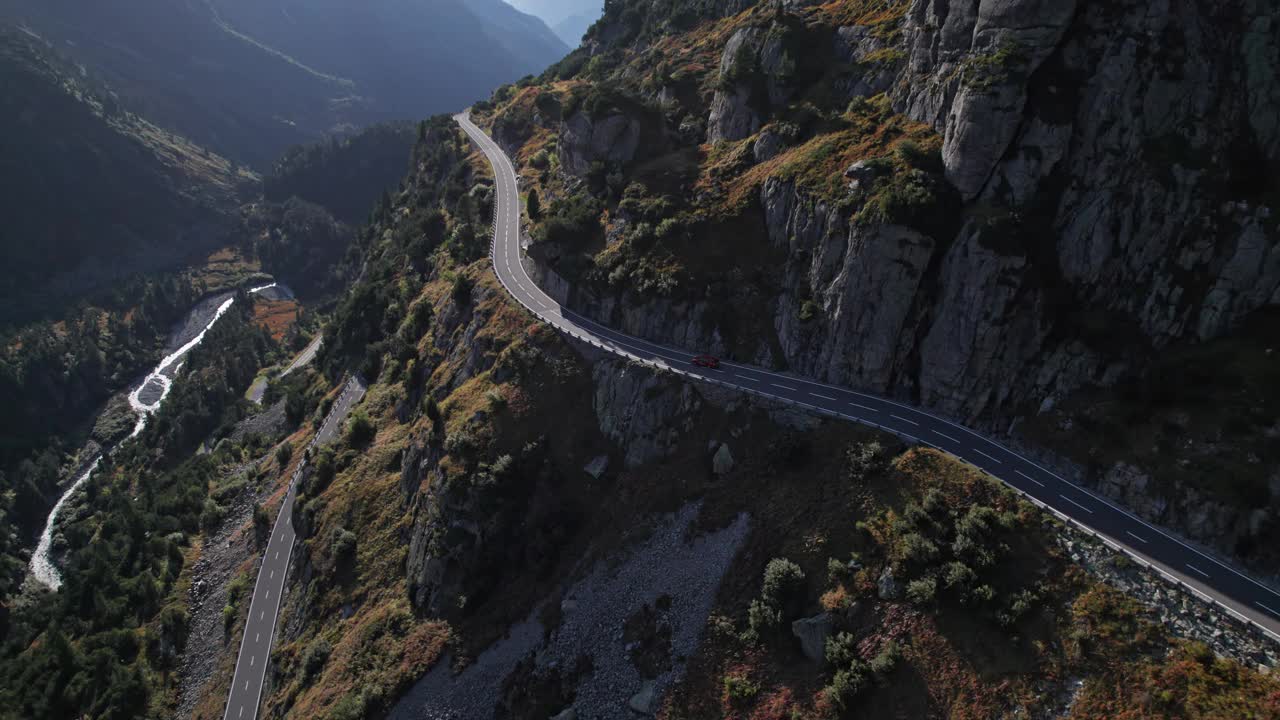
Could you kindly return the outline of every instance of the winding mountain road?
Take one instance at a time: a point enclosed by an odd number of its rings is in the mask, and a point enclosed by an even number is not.
[[[258,571],[223,720],[254,720],[257,715],[290,559],[296,536],[291,520],[297,484],[307,463],[305,456],[295,471],[270,536]],[[329,442],[337,436],[338,430],[349,411],[364,395],[366,388],[358,378],[351,378],[335,402],[320,429],[307,447],[308,452],[317,445]]]
[[[498,279],[515,300],[544,322],[575,338],[618,355],[691,378],[768,397],[821,414],[882,429],[908,441],[937,448],[995,477],[1033,502],[1100,536],[1107,544],[1129,554],[1238,617],[1256,625],[1280,642],[1280,594],[1226,563],[1149,524],[1124,509],[989,438],[952,421],[890,399],[796,376],[725,361],[718,370],[691,365],[694,351],[673,348],[616,332],[564,307],[540,289],[527,274],[521,249],[521,205],[516,171],[504,151],[463,113],[454,118],[483,151],[494,169],[496,190],[492,258]]]

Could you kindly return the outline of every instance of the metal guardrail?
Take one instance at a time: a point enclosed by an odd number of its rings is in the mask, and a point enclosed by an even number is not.
[[[495,200],[491,222],[490,258],[494,268],[494,273],[505,291],[540,322],[549,325],[559,333],[661,373],[671,373],[699,382],[727,388],[844,421],[848,421],[894,435],[912,443],[928,446],[953,457],[998,482],[1041,510],[1051,513],[1072,528],[1101,542],[1114,551],[1124,555],[1144,569],[1155,572],[1168,584],[1200,601],[1226,613],[1235,619],[1262,633],[1266,638],[1280,645],[1280,635],[1240,612],[1185,582],[1162,567],[1146,560],[1128,548],[1095,531],[1011,484],[959,456],[904,432],[860,418],[742,386],[679,369],[662,362],[640,357],[614,345],[604,343],[591,335],[562,327],[514,293],[498,271],[496,254],[498,241],[497,204]],[[524,258],[518,254],[517,261],[523,264]]]

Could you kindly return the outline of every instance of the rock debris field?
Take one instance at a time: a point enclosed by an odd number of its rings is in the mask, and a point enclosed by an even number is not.
[[[533,654],[536,672],[558,671],[570,677],[581,655],[590,655],[590,672],[581,676],[564,716],[584,720],[643,716],[635,706],[649,713],[656,711],[665,692],[684,675],[686,660],[695,652],[722,578],[747,535],[750,519],[742,514],[729,527],[692,539],[687,535],[700,506],[691,503],[675,514],[661,518],[650,537],[614,563],[600,563],[567,591],[561,604],[562,621],[546,643],[537,609],[456,676],[451,672],[449,658],[442,659],[392,710],[390,720],[457,720],[493,717],[504,678],[524,659]],[[624,638],[624,623],[646,606],[655,606],[663,598],[662,620],[670,627],[670,666],[653,679],[646,680],[632,662],[631,650]]]

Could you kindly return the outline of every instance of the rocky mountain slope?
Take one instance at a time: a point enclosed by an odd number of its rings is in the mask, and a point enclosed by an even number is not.
[[[0,16],[29,25],[102,74],[129,105],[158,124],[263,171],[289,146],[381,121],[411,120],[461,107],[498,84],[543,69],[567,50],[544,25],[497,0],[476,3],[453,0],[380,0],[371,3],[210,0],[177,3],[166,0],[147,0],[110,6],[59,0],[3,0]]]
[[[7,325],[36,316],[58,315],[64,303],[133,273],[169,268],[227,240],[237,205],[256,191],[257,177],[238,170],[225,159],[156,126],[122,106],[117,97],[80,68],[61,58],[42,38],[8,25],[0,27],[0,80],[4,85],[0,131],[0,189],[6,221],[0,247],[6,271],[0,281],[0,322]]]
[[[1275,121],[1278,11],[1275,2],[1080,3],[848,0],[824,3],[613,3],[585,45],[537,80],[502,89],[477,111],[516,158],[549,211],[534,230],[532,249],[548,286],[561,288],[572,306],[628,332],[901,397],[976,425],[1002,431],[1086,388],[1139,379],[1169,349],[1229,335],[1257,313],[1280,305],[1280,128]],[[1155,516],[1232,551],[1245,524],[1220,538],[1176,511]],[[1172,494],[1172,507],[1195,502],[1157,477],[1149,492]],[[1249,411],[1260,431],[1278,419],[1257,402]],[[1238,519],[1259,506],[1252,506],[1225,498],[1226,512]],[[1107,466],[1086,469],[1098,480]]]
[[[266,714],[340,717],[665,718],[1040,717],[1104,718],[1121,708],[1191,718],[1277,713],[1275,679],[1241,663],[1275,665],[1275,650],[1254,641],[1222,643],[1218,652],[1170,636],[1162,621],[1199,638],[1234,637],[1239,630],[1172,597],[1128,599],[1099,578],[1118,578],[1163,597],[1172,592],[1047,518],[977,472],[930,449],[904,447],[898,440],[651,371],[560,338],[505,296],[485,258],[493,186],[487,163],[447,117],[429,121],[408,178],[360,237],[368,269],[336,310],[320,361],[331,377],[357,366],[371,383],[341,442],[319,454],[300,484],[295,518],[300,540],[264,701]]]

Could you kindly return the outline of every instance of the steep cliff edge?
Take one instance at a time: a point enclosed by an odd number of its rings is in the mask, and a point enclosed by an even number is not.
[[[1274,109],[1280,9],[1274,2],[1085,4],[1026,0],[859,2],[820,3],[705,3],[685,12],[633,14],[625,2],[607,12],[584,46],[537,81],[503,89],[476,110],[516,158],[550,212],[533,226],[530,254],[575,308],[632,333],[897,396],[997,432],[1090,388],[1137,382],[1166,352],[1233,334],[1257,312],[1280,305],[1280,160]],[[583,117],[645,140],[604,146],[576,128]],[[1159,518],[1229,551],[1241,544],[1235,532],[1223,538],[1174,514]],[[585,196],[601,214],[597,225],[580,221]],[[1259,508],[1226,500],[1240,514]]]

